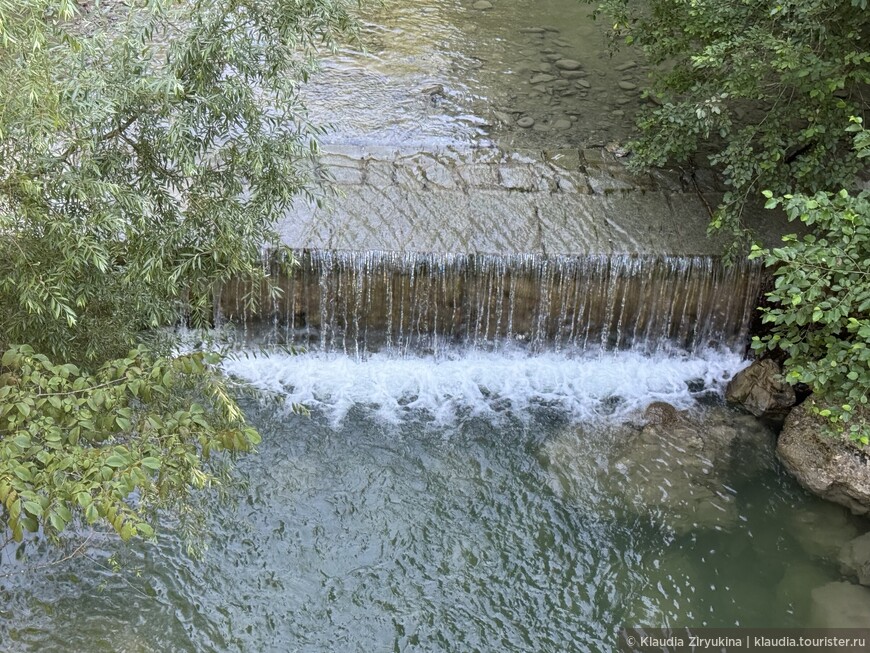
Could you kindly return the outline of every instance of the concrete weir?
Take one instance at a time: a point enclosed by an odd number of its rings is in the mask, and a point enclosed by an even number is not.
[[[358,352],[382,346],[437,348],[440,342],[462,342],[479,346],[507,340],[522,342],[533,348],[602,346],[608,348],[676,346],[687,349],[740,345],[759,292],[760,269],[746,262],[727,268],[719,258],[723,244],[707,237],[708,207],[717,205],[721,190],[712,176],[693,180],[668,171],[634,176],[606,149],[506,152],[495,149],[426,152],[332,146],[321,155],[314,173],[331,190],[322,207],[300,200],[279,227],[284,242],[297,252],[300,264],[292,276],[279,279],[284,297],[264,305],[259,318],[270,318],[280,341]],[[239,299],[244,289],[226,288],[220,303],[225,317],[249,320]]]

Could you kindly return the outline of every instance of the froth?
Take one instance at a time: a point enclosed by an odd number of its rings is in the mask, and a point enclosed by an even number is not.
[[[629,351],[571,354],[560,353],[528,354],[519,351],[509,352],[456,351],[440,357],[412,357],[386,352],[371,354],[364,361],[341,353],[253,354],[231,358],[225,362],[225,371],[255,387],[285,397],[287,404],[300,403],[327,416],[334,423],[340,423],[354,406],[364,407],[384,420],[392,423],[423,417],[445,425],[469,415],[496,420],[507,413],[519,414],[541,405],[562,411],[575,422],[626,420],[653,401],[665,401],[680,409],[691,408],[699,391],[721,393],[727,380],[745,363],[735,353],[711,350],[691,355],[679,352],[652,355]]]

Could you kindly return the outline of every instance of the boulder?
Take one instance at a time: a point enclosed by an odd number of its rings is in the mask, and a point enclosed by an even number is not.
[[[625,440],[621,452],[612,465],[608,480],[614,492],[624,495],[629,507],[640,513],[649,515],[682,535],[696,529],[730,529],[738,523],[737,504],[728,483],[734,474],[754,474],[773,463],[773,435],[754,420],[723,410],[709,410],[699,422],[694,421],[664,402],[654,402],[645,411],[646,425]]]
[[[806,505],[790,514],[789,519],[789,532],[804,552],[811,556],[831,561],[835,561],[844,545],[861,533],[856,524],[856,518],[841,506],[822,501],[809,501]]]
[[[834,580],[825,569],[816,564],[803,563],[799,562],[788,566],[776,589],[776,598],[779,604],[787,606],[797,619],[804,621],[810,616],[811,604],[811,589],[822,586]]]
[[[853,513],[863,515],[870,514],[870,447],[858,445],[844,436],[834,436],[826,433],[827,421],[809,411],[812,401],[808,400],[790,412],[777,442],[777,454],[784,467],[807,490],[825,499],[848,507]]]
[[[725,398],[729,403],[739,405],[757,417],[776,420],[782,420],[796,401],[794,389],[782,378],[781,371],[777,363],[769,358],[755,362],[735,375],[726,388]]]
[[[643,413],[644,421],[648,424],[664,424],[677,423],[684,420],[684,415],[672,405],[662,401],[655,401],[648,405]]]
[[[870,628],[870,589],[846,582],[831,582],[812,590],[812,614],[810,626],[825,628]]]
[[[839,554],[840,570],[844,575],[858,579],[859,583],[866,586],[870,586],[870,533],[866,533],[850,541],[843,546]]]

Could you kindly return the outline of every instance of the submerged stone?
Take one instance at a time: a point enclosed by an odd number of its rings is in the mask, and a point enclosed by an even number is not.
[[[530,83],[534,85],[536,84],[540,84],[549,82],[555,79],[554,75],[544,74],[534,75],[530,80]]]
[[[776,588],[776,598],[780,603],[789,607],[798,619],[805,620],[810,617],[812,602],[811,591],[835,580],[816,565],[802,563],[788,568]]]
[[[473,9],[482,10],[487,10],[493,7],[492,3],[486,0],[479,0],[472,5]]]
[[[519,127],[524,128],[528,128],[532,127],[535,123],[534,119],[528,116],[524,116],[518,119],[516,123]]]
[[[637,67],[637,63],[632,60],[616,66],[614,69],[619,72],[623,72]]]
[[[809,555],[827,560],[835,560],[845,544],[858,535],[858,529],[846,510],[833,504],[822,502],[816,502],[791,515],[789,531],[804,551]]]
[[[857,585],[845,582],[832,582],[812,590],[812,607],[811,626],[825,628],[870,628],[870,589]]]
[[[711,410],[702,422],[695,422],[664,402],[655,402],[646,410],[647,425],[622,443],[622,454],[611,464],[612,471],[604,481],[615,492],[621,492],[625,496],[627,505],[681,534],[700,529],[731,529],[739,522],[736,501],[726,479],[739,475],[754,476],[771,468],[773,461],[773,438],[769,431],[755,423],[747,423],[729,411]]]
[[[555,62],[555,66],[561,70],[573,71],[581,68],[582,64],[576,60],[568,59],[560,59]]]
[[[840,569],[843,574],[857,579],[859,583],[866,586],[870,586],[870,533],[866,533],[846,543],[840,551],[839,555]]]

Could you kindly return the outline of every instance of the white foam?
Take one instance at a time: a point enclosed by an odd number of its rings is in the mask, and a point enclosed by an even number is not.
[[[388,353],[375,353],[362,360],[341,353],[251,354],[226,360],[224,370],[260,389],[286,397],[287,403],[300,403],[322,412],[334,423],[340,423],[354,406],[367,406],[383,420],[395,423],[408,418],[424,415],[438,423],[448,424],[465,414],[497,419],[507,411],[517,414],[539,405],[555,406],[576,421],[624,420],[653,401],[665,401],[680,409],[690,409],[696,401],[687,384],[691,381],[703,381],[705,389],[721,393],[727,380],[746,363],[735,353],[712,350],[693,355],[682,353],[652,355],[629,351],[574,355],[555,353],[529,355],[519,351],[498,352],[458,351],[440,357],[409,357]]]

